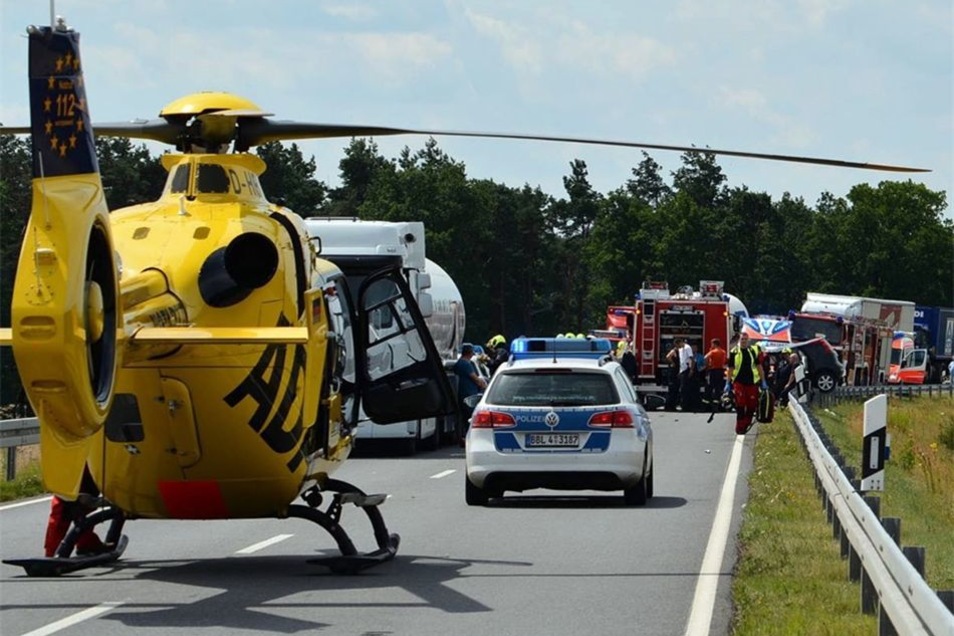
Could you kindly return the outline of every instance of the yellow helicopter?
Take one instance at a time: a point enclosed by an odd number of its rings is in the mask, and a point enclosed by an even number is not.
[[[82,500],[81,482],[89,474],[100,492],[88,516],[76,520],[51,557],[11,560],[32,575],[56,575],[118,559],[125,549],[124,522],[133,519],[178,519],[305,518],[332,534],[341,555],[315,560],[338,572],[355,572],[394,557],[400,538],[389,532],[377,507],[385,499],[330,476],[349,456],[359,405],[378,424],[454,413],[455,399],[420,312],[398,268],[381,269],[352,290],[341,270],[320,255],[320,240],[312,241],[298,215],[265,199],[258,178],[267,166],[248,149],[275,140],[375,135],[422,134],[548,140],[694,152],[699,148],[520,134],[440,131],[276,121],[248,100],[226,93],[199,93],[168,103],[157,120],[95,125],[95,134],[153,140],[173,145],[178,152],[161,157],[169,176],[160,200],[108,213],[102,190],[79,53],[79,35],[60,19],[51,27],[28,27],[31,127],[0,127],[0,134],[31,134],[33,143],[33,198],[14,285],[11,328],[0,329],[0,344],[11,345],[25,391],[40,422],[44,486],[64,500]],[[378,549],[360,554],[339,522],[344,504],[362,507],[372,526]],[[706,149],[709,153],[849,167],[913,172],[919,169],[805,157]],[[72,556],[79,535],[108,520],[107,552],[89,557]]]

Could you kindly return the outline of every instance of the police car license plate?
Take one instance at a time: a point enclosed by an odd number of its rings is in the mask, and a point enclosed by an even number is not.
[[[579,433],[568,434],[560,433],[536,433],[527,435],[527,447],[575,447],[579,445]]]

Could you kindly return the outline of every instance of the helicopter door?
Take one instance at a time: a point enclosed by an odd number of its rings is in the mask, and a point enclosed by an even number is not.
[[[357,305],[358,323],[356,352],[366,352],[357,356],[358,388],[365,413],[376,423],[384,424],[455,413],[456,401],[441,360],[417,304],[405,279],[398,269],[387,269],[368,276],[361,285]]]

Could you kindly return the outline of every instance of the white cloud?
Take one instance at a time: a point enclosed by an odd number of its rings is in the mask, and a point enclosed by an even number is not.
[[[407,78],[408,71],[435,66],[450,56],[452,48],[449,43],[438,37],[424,33],[369,33],[350,33],[341,37],[341,44],[355,56],[363,61],[383,79],[399,82]]]
[[[748,88],[739,88],[735,89],[724,86],[719,88],[718,103],[730,110],[740,111],[754,120],[767,125],[773,131],[770,137],[771,141],[784,147],[803,148],[810,147],[817,138],[810,126],[805,125],[775,110],[770,106],[768,98],[760,90]]]
[[[655,70],[673,65],[677,58],[677,49],[673,46],[634,31],[610,32],[596,29],[577,17],[564,18],[559,15],[543,12],[526,15],[510,15],[505,19],[465,9],[465,15],[476,32],[494,40],[499,44],[501,53],[518,75],[541,75],[546,71],[559,70],[581,72],[587,75],[608,76],[638,80]]]
[[[465,16],[477,33],[492,38],[500,44],[502,55],[508,60],[512,67],[522,73],[537,74],[542,72],[544,65],[543,61],[544,57],[539,42],[534,39],[528,29],[506,21],[475,12],[467,8],[464,12]]]
[[[639,80],[655,70],[675,65],[677,54],[675,49],[656,40],[633,33],[610,35],[596,33],[581,25],[575,32],[562,34],[557,47],[560,61],[568,67],[575,67],[587,72],[600,75]]]
[[[799,11],[809,25],[815,28],[819,28],[825,26],[828,20],[829,16],[842,11],[850,7],[854,2],[854,0],[798,0]]]
[[[338,2],[326,2],[321,5],[321,10],[325,13],[335,17],[339,17],[355,21],[369,21],[378,16],[378,11],[371,6],[364,4],[358,4]]]

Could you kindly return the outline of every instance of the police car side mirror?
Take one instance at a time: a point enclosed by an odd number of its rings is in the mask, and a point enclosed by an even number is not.
[[[465,405],[469,408],[475,408],[483,396],[483,393],[479,393],[464,398],[463,401]]]

